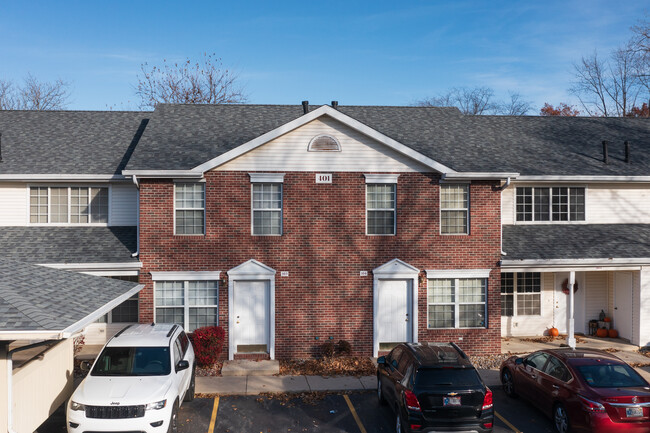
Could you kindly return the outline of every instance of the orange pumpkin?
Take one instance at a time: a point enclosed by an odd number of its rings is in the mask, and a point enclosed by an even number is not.
[[[548,332],[550,336],[555,337],[559,336],[559,331],[558,329],[553,327],[554,328],[550,328]]]
[[[614,329],[610,329],[608,332],[608,336],[611,338],[617,338],[618,336],[618,331]]]
[[[606,322],[611,322],[611,318],[609,317],[605,317],[603,321]]]
[[[605,328],[601,328],[599,329],[598,330],[596,334],[598,338],[599,337],[604,338],[608,336],[608,330]]]

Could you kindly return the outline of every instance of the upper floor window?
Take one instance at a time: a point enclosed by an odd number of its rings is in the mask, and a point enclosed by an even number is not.
[[[107,224],[109,212],[109,198],[108,187],[58,187],[30,187],[30,223],[39,224]]]
[[[205,208],[205,183],[200,182],[188,183],[181,183],[179,182],[175,184],[175,233],[178,235],[200,235],[204,234]]]
[[[516,187],[516,221],[585,221],[585,187]]]
[[[366,201],[367,205],[367,235],[394,235],[396,232],[396,184],[367,184],[367,197]]]
[[[253,235],[282,235],[282,183],[253,183],[253,188],[252,192],[253,196],[252,203],[253,220],[252,229]]]
[[[441,184],[441,199],[440,207],[441,213],[441,234],[469,234],[469,185],[465,184]]]
[[[525,272],[521,273],[501,273],[501,316],[518,316],[541,315],[541,274],[532,272]]]

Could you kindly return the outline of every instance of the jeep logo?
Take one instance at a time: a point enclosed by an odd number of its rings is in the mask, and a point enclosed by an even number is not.
[[[116,406],[121,404],[118,402],[112,402],[110,403],[112,406]]]

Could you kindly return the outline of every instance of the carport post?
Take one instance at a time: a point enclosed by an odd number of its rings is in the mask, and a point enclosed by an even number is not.
[[[569,299],[569,308],[568,315],[569,313],[567,343],[570,348],[575,349],[576,345],[576,341],[574,333],[575,330],[574,325],[574,295],[575,275],[575,271],[570,271],[569,279],[568,283]]]

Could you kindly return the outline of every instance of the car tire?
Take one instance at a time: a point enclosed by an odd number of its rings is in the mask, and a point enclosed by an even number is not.
[[[404,433],[405,431],[403,428],[402,420],[401,417],[400,413],[400,409],[401,408],[397,407],[395,413],[396,411],[396,420],[395,433]]]
[[[380,376],[377,379],[377,394],[378,400],[380,405],[384,405],[386,404],[386,400],[385,400],[382,388],[382,380]]]
[[[515,390],[514,381],[511,371],[506,367],[501,374],[501,380],[503,387],[504,392],[507,396],[512,397],[516,396]]]
[[[183,401],[186,402],[190,402],[194,400],[195,394],[195,384],[196,368],[197,367],[193,366],[192,371],[190,382],[190,383],[184,397]]]
[[[565,407],[561,403],[557,403],[553,409],[553,422],[555,430],[559,433],[570,433],[570,427],[569,418]]]
[[[173,406],[167,433],[178,433],[178,401],[179,400],[175,401]]]

